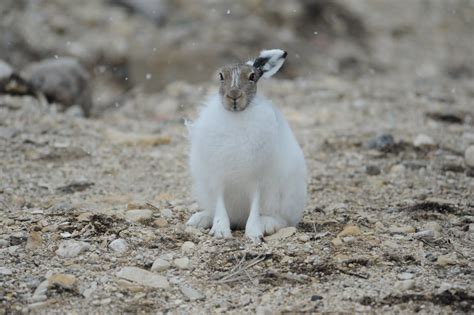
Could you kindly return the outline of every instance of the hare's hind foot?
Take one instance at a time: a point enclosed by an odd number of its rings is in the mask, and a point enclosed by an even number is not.
[[[262,215],[260,218],[262,228],[264,235],[269,235],[273,234],[287,225],[283,219],[276,217]]]
[[[194,214],[189,219],[186,224],[198,228],[204,228],[206,229],[211,227],[213,219],[211,214],[205,211],[201,211]]]

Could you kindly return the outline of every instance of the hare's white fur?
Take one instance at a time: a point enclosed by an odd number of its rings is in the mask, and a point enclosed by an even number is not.
[[[306,168],[303,154],[287,122],[279,110],[268,99],[257,95],[245,110],[240,112],[230,112],[223,107],[219,95],[214,95],[207,101],[198,118],[190,127],[191,146],[190,165],[193,181],[193,195],[204,210],[193,215],[187,224],[207,228],[212,226],[211,234],[220,237],[231,237],[230,227],[245,228],[247,236],[253,239],[259,238],[264,234],[271,234],[283,227],[296,225],[301,219],[306,201]]]
[[[189,219],[188,224],[198,227],[211,228],[210,233],[217,237],[231,237],[231,227],[244,228],[246,236],[257,241],[265,234],[270,234],[285,226],[296,225],[301,219],[306,201],[306,168],[303,154],[288,124],[278,109],[268,99],[257,95],[257,81],[261,78],[268,78],[277,72],[284,63],[287,53],[279,49],[261,51],[258,58],[245,64],[229,65],[222,68],[219,74],[221,82],[219,93],[209,98],[195,123],[189,126],[191,143],[190,166],[193,179],[193,194],[204,211],[196,213]]]

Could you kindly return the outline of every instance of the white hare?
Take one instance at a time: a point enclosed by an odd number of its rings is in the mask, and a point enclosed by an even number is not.
[[[268,78],[277,72],[284,63],[287,54],[283,49],[263,50],[257,59],[246,63],[225,66],[219,71],[220,86],[219,93],[211,97],[201,111],[198,119],[189,126],[191,143],[190,158],[190,166],[193,182],[193,194],[203,211],[193,214],[187,224],[197,227],[208,228],[212,226],[210,233],[216,237],[231,238],[231,228],[245,228],[245,236],[257,242],[265,235],[271,234],[286,226],[295,226],[301,219],[307,198],[306,177],[306,167],[303,153],[283,115],[269,100],[257,94],[257,83],[260,78]]]

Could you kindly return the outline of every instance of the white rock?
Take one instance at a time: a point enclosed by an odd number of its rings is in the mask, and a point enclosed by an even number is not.
[[[430,137],[426,135],[422,134],[418,134],[413,141],[413,145],[416,147],[430,146],[434,146],[435,144],[434,140]]]
[[[423,230],[414,234],[413,236],[418,239],[432,240],[435,236],[435,235],[434,231],[430,230]]]
[[[193,301],[200,300],[204,300],[205,298],[205,296],[203,294],[189,286],[181,285],[180,288],[180,290],[186,298],[188,300]]]
[[[70,258],[75,257],[82,253],[86,251],[90,248],[89,244],[85,242],[72,240],[68,240],[60,243],[58,250],[56,250],[56,254],[61,257],[66,258]]]
[[[123,253],[127,251],[128,249],[128,244],[125,239],[116,239],[109,244],[109,248],[118,253]]]
[[[48,289],[49,283],[49,281],[47,280],[42,281],[35,290],[32,297],[32,302],[38,302],[46,300],[47,298],[46,294]]]
[[[168,208],[165,208],[160,211],[160,212],[163,217],[167,218],[171,218],[173,214],[172,210]]]
[[[411,279],[408,280],[398,281],[397,281],[394,286],[396,290],[404,291],[409,290],[415,287],[415,280]]]
[[[13,273],[12,270],[5,267],[0,267],[0,275],[11,275]]]
[[[90,286],[83,291],[82,294],[86,299],[90,298],[95,291],[96,291],[97,287],[97,282],[92,282]]]
[[[180,269],[189,269],[190,267],[190,260],[186,257],[182,257],[184,258],[179,258],[174,260],[174,265]]]
[[[466,165],[472,168],[474,168],[474,145],[472,145],[468,147],[465,152],[464,157]]]
[[[151,210],[147,209],[138,209],[134,210],[130,210],[126,211],[125,216],[128,221],[135,222],[143,223],[144,222],[152,219],[153,213]]]
[[[10,76],[13,72],[13,70],[11,66],[2,60],[0,60],[0,79],[4,79],[10,77]]]
[[[399,175],[405,172],[406,169],[404,165],[400,164],[396,164],[392,166],[390,170],[390,173],[394,175]]]
[[[130,266],[122,268],[117,274],[117,277],[134,282],[138,284],[150,287],[157,288],[161,288],[165,289],[169,288],[169,284],[166,278],[162,276],[152,272],[142,269],[135,267]]]
[[[151,268],[152,273],[153,272],[157,272],[164,271],[170,268],[171,265],[169,261],[166,260],[161,258],[157,258],[154,262]]]
[[[186,242],[185,241],[181,247],[181,251],[185,253],[188,253],[193,251],[196,246],[193,242],[187,241]]]
[[[426,223],[424,227],[425,229],[433,232],[433,236],[435,239],[439,239],[442,235],[442,227],[437,222],[433,221],[431,222]]]
[[[294,227],[287,227],[279,230],[275,233],[264,238],[267,241],[282,239],[287,238],[291,236],[296,233],[296,228]]]
[[[408,280],[413,278],[414,276],[414,274],[413,273],[405,272],[400,274],[396,277],[400,280]]]

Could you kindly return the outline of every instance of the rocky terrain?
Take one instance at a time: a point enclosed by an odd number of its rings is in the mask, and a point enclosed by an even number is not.
[[[0,7],[2,37],[0,54],[0,130],[0,314],[33,313],[253,313],[264,314],[292,312],[433,313],[473,313],[474,222],[474,5],[468,1],[359,1],[345,7],[318,0],[316,9],[303,0],[285,8],[248,0],[239,5],[204,1],[200,7],[186,2],[142,1],[158,5],[152,10],[139,10],[127,1],[48,2],[6,1]],[[283,111],[303,148],[309,171],[308,185],[309,199],[303,220],[296,228],[285,228],[256,245],[244,238],[243,231],[233,231],[233,239],[213,239],[206,231],[187,227],[184,222],[199,208],[190,195],[190,179],[187,164],[188,140],[184,120],[194,118],[206,96],[217,89],[212,74],[217,65],[254,54],[265,44],[289,50],[288,63],[280,75],[259,84],[259,93],[264,93]],[[256,12],[255,19],[243,26],[239,20],[249,12]],[[302,15],[312,22],[300,26]],[[191,59],[200,61],[190,65],[182,61]],[[228,36],[237,29],[238,38]]]

